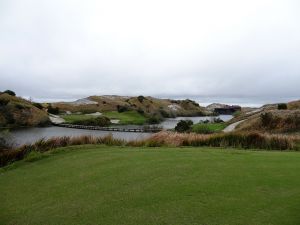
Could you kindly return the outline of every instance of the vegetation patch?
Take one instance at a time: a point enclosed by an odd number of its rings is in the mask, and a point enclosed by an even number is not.
[[[201,134],[208,134],[221,132],[227,125],[226,123],[197,123],[199,124],[194,124],[192,127],[192,132],[198,133]]]
[[[84,146],[70,147],[57,150],[54,155],[31,162],[22,162],[18,165],[8,170],[2,170],[0,178],[0,212],[1,224],[41,224],[45,225],[60,224],[70,225],[89,224],[121,224],[125,225],[156,224],[188,225],[195,224],[236,224],[251,225],[255,224],[294,225],[299,223],[300,193],[300,154],[295,152],[264,152],[229,150],[210,148],[145,148],[113,147],[88,145]]]
[[[24,99],[15,96],[11,93],[0,93],[0,127],[23,127],[42,126],[50,124],[48,116],[46,112],[38,108],[30,102]]]
[[[147,120],[147,119],[143,114],[139,113],[136,111],[130,111],[122,112],[113,111],[109,112],[105,112],[102,114],[110,119],[120,120],[119,124],[124,125],[132,124],[135,125],[142,125],[146,124]]]
[[[56,148],[74,145],[95,144],[103,144],[112,146],[151,147],[173,146],[171,147],[187,146],[200,147],[198,146],[215,147],[230,147],[246,149],[282,150],[299,150],[299,142],[300,144],[299,136],[270,135],[254,132],[224,133],[219,134],[205,135],[190,133],[160,132],[146,139],[142,140],[127,141],[120,139],[115,139],[110,135],[103,137],[86,136],[72,137],[58,137],[47,139],[48,140],[42,139],[32,144],[28,144],[14,149],[0,149],[0,167],[22,159],[28,155],[31,151],[46,152]]]

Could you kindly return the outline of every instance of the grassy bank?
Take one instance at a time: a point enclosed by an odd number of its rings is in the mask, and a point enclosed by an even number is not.
[[[103,115],[111,119],[120,120],[119,124],[124,125],[129,125],[127,124],[134,125],[142,125],[146,123],[147,122],[147,118],[139,113],[135,111],[128,111],[120,113],[116,111],[112,111],[110,112],[104,112]]]
[[[221,132],[227,125],[226,123],[197,123],[199,124],[194,124],[192,127],[192,132],[206,134]]]
[[[128,111],[120,113],[116,111],[112,111],[110,112],[104,112],[102,115],[110,119],[115,120],[119,120],[119,124],[122,125],[142,125],[146,123],[147,122],[147,118],[144,116],[135,111]],[[63,115],[62,118],[68,123],[76,124],[77,121],[81,121],[88,120],[95,118],[95,116],[86,114],[72,114],[70,115]]]
[[[226,224],[261,225],[268,224],[279,225],[298,224],[300,220],[299,214],[300,202],[300,154],[295,152],[262,152],[196,148],[145,148],[111,147],[89,145],[58,149],[56,154],[49,155],[38,160],[28,160],[8,170],[2,170],[0,177],[0,214],[1,224],[45,224],[73,224],[171,224],[175,225],[192,224]]]

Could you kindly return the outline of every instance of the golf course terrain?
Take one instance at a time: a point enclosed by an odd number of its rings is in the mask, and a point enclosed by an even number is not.
[[[300,154],[296,152],[260,151],[208,148],[189,148],[161,147],[157,148],[143,147],[109,147],[101,145],[83,145],[56,149],[52,152],[42,153],[31,153],[23,160],[0,169],[0,224],[23,225],[28,224],[32,225],[39,224],[47,225],[62,224],[67,225],[106,224],[143,225],[148,224],[185,225],[199,224],[214,225],[255,225],[262,224],[294,225],[300,223]]]

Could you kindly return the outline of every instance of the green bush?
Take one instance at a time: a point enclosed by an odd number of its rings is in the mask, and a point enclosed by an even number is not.
[[[7,91],[2,92],[8,94],[12,96],[16,96],[15,92],[14,92],[10,90],[5,90]]]
[[[177,124],[175,128],[175,131],[180,132],[186,132],[191,130],[193,123],[191,120],[180,120]]]
[[[124,112],[129,111],[129,108],[126,106],[117,105],[117,111],[120,113]]]
[[[2,99],[1,97],[0,102],[0,106],[6,106],[9,102],[9,100],[7,99]]]
[[[160,123],[162,119],[158,116],[154,115],[152,117],[151,115],[148,119],[148,123],[151,124],[156,124]]]
[[[167,118],[171,117],[169,113],[163,109],[160,109],[159,111],[162,116],[162,117]]]
[[[146,98],[143,96],[138,96],[137,98],[140,103],[142,103]]]
[[[48,109],[48,113],[55,114],[55,115],[59,114],[59,108],[57,107],[53,108],[51,104],[50,104],[47,109]]]
[[[288,105],[284,103],[280,103],[279,105],[278,103],[278,110],[285,110],[289,107],[286,106]]]

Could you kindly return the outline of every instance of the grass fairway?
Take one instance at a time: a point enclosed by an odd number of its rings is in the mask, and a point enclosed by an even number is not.
[[[135,125],[142,125],[146,123],[146,117],[135,111],[128,111],[120,113],[116,111],[112,111],[110,112],[104,112],[103,115],[111,119],[115,119],[120,120],[119,124],[124,125],[132,124]]]
[[[194,124],[192,127],[192,131],[198,133],[210,133],[221,132],[227,125],[224,123],[197,123],[199,124]]]
[[[62,224],[70,225],[83,224],[125,224],[148,225],[158,224],[175,225],[192,224],[221,225],[225,224],[234,225],[276,224],[281,225],[289,224],[293,225],[300,224],[300,154],[296,152],[265,152],[226,150],[199,148],[138,148],[94,146],[73,147],[33,162],[21,162],[13,168],[0,172],[0,224],[29,225],[41,224],[45,225]]]

